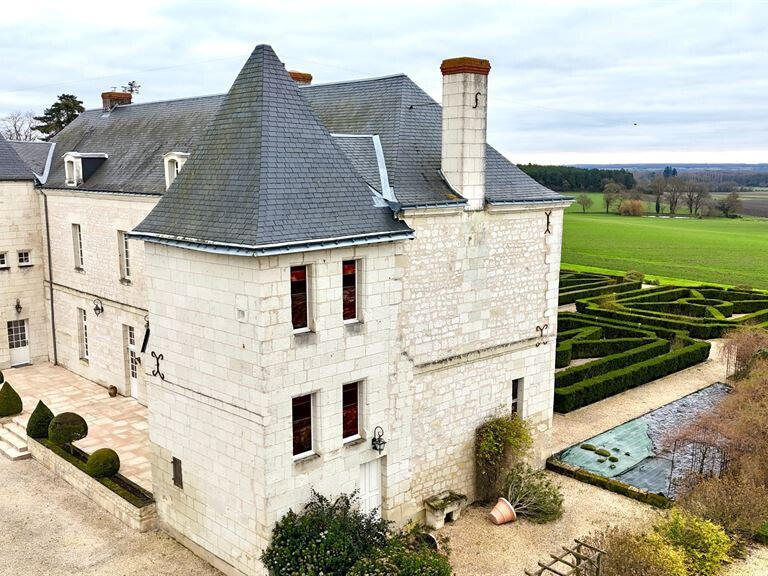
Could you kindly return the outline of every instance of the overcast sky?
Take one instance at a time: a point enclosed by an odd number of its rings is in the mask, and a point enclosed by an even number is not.
[[[288,68],[311,72],[318,83],[404,72],[439,101],[441,92],[440,61],[445,58],[466,55],[490,59],[492,66],[489,82],[489,141],[516,163],[703,162],[768,162],[768,4],[763,2],[530,2],[450,2],[394,1],[210,2],[145,0],[54,1],[4,2],[0,31],[0,116],[14,110],[39,112],[61,93],[75,93],[88,108],[100,106],[100,92],[134,79],[142,85],[137,103],[227,91],[252,48],[259,43],[270,43]]]

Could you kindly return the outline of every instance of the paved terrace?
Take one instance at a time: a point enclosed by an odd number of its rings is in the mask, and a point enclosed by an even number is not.
[[[114,449],[119,455],[121,462],[120,473],[146,489],[152,491],[152,482],[149,455],[148,412],[146,408],[133,399],[120,396],[110,398],[106,389],[61,367],[46,363],[42,363],[24,367],[8,369],[3,372],[6,379],[22,397],[24,411],[19,419],[25,423],[40,399],[56,414],[64,412],[76,412],[86,420],[89,430],[86,438],[75,443],[81,449],[91,453],[97,449],[106,447]]]

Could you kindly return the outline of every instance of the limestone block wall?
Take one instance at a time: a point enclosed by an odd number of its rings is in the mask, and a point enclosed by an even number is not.
[[[0,182],[0,220],[3,224],[0,228],[0,253],[6,253],[7,268],[0,270],[0,370],[10,366],[7,325],[7,321],[27,319],[31,362],[44,361],[48,356],[46,315],[43,293],[43,281],[44,259],[42,239],[42,223],[38,200],[38,193],[31,182]],[[30,250],[32,267],[18,267],[18,250]],[[16,313],[15,307],[17,298],[22,307],[22,313]]]
[[[129,240],[130,282],[121,278],[119,231],[131,231],[157,203],[157,197],[123,194],[104,194],[63,190],[46,189],[49,216],[58,359],[60,364],[80,375],[105,386],[115,385],[121,394],[130,395],[126,350],[125,326],[133,326],[139,352],[144,337],[147,295],[144,277],[144,242]],[[78,335],[77,308],[86,310],[88,322],[89,358],[87,362],[80,359]],[[76,270],[72,223],[80,225],[83,250],[83,270]],[[146,404],[146,384],[143,377],[143,371],[139,369],[138,400]],[[97,317],[94,312],[94,301],[98,297],[105,311]],[[46,267],[45,297],[50,305],[48,274]]]

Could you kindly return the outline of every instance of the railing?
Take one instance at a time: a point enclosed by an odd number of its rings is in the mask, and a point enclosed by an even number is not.
[[[525,571],[526,576],[545,576],[550,574],[557,576],[602,576],[602,559],[606,552],[579,540],[575,540],[575,548],[563,547],[563,552],[557,554],[550,554],[551,559],[547,563],[542,562],[538,563],[539,568],[534,572]]]

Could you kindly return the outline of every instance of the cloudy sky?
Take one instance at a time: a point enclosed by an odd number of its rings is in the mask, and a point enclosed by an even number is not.
[[[226,92],[255,44],[270,43],[288,68],[310,72],[319,83],[404,72],[440,101],[440,63],[443,58],[465,55],[488,58],[492,65],[489,89],[489,141],[517,163],[702,162],[768,162],[768,2],[522,2],[380,1],[376,2],[276,1],[211,2],[147,0],[53,1],[5,2],[0,27],[0,117],[13,110],[39,112],[61,93],[75,93],[89,107],[100,106],[100,91],[136,79],[142,86],[138,102]]]

